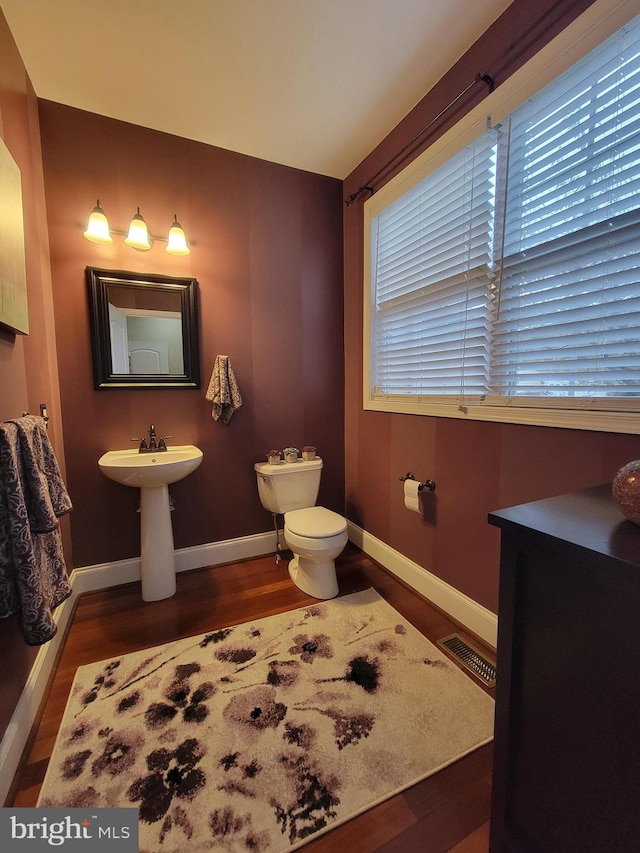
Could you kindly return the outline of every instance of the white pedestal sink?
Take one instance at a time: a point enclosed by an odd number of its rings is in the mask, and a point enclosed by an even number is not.
[[[199,466],[203,457],[202,450],[192,445],[170,447],[165,451],[140,453],[135,449],[106,452],[97,462],[104,476],[125,485],[140,488],[141,504],[141,564],[142,598],[146,601],[160,600],[171,596],[176,592],[175,558],[168,485],[185,477]]]

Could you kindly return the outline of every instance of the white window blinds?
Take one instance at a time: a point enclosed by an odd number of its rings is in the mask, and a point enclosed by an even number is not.
[[[506,221],[499,318],[494,331],[493,384],[499,394],[550,396],[635,396],[640,394],[640,114],[640,27],[636,24],[615,37],[511,115]]]
[[[461,152],[380,214],[372,234],[372,266],[376,273],[375,377],[377,394],[436,394],[460,393],[462,384],[469,393],[481,394],[486,392],[489,350],[488,305],[495,274],[493,253],[491,248],[495,200],[495,165],[496,133],[489,133]]]
[[[640,396],[640,27],[637,19],[516,110],[500,127],[486,133],[371,219],[371,392],[373,398],[436,399],[457,398],[507,406],[514,397],[526,405],[543,405],[551,396],[571,408],[576,397],[594,407],[615,408],[615,399]]]

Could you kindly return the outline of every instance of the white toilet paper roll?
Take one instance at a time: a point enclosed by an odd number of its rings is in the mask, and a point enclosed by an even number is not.
[[[419,513],[421,512],[419,497],[419,484],[417,480],[406,479],[404,483],[404,500],[405,506],[408,510]]]

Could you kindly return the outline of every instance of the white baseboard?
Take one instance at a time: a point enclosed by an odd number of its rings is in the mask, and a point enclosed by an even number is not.
[[[72,615],[77,594],[72,585],[72,594],[55,611],[53,615],[58,629],[56,635],[47,643],[40,647],[16,707],[0,744],[0,804],[5,802],[18,767],[32,727],[47,689],[51,673],[55,665],[58,652],[64,640],[66,629]]]
[[[275,552],[275,531],[179,549],[175,551],[176,571],[180,572],[237,561]],[[79,593],[107,588],[118,585],[141,580],[140,565],[140,557],[123,560],[93,565],[77,569],[72,573]]]
[[[54,616],[58,629],[57,635],[40,649],[14,712],[0,745],[0,803],[5,801],[42,701],[78,595],[85,592],[97,590],[140,580],[140,559],[136,558],[73,569],[70,578],[72,596],[56,609]],[[349,539],[358,547],[430,601],[492,646],[496,646],[497,616],[352,522],[348,522]],[[176,550],[176,570],[179,572],[236,561],[275,552],[275,532],[270,532]]]
[[[359,548],[462,625],[495,648],[497,643],[497,616],[492,612],[419,565],[353,523],[348,521],[349,539]]]

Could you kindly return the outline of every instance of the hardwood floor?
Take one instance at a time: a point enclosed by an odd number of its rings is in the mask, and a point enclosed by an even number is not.
[[[277,565],[271,555],[250,561],[178,574],[176,596],[159,602],[142,602],[139,583],[81,596],[38,724],[7,804],[22,807],[35,805],[77,666],[158,644],[304,606],[310,599],[289,580],[286,560]],[[331,853],[340,848],[359,853],[488,853],[492,745],[486,745],[438,773],[306,845],[308,853]],[[481,643],[352,546],[348,546],[337,562],[341,595],[373,587],[432,642],[455,631],[482,649]]]

